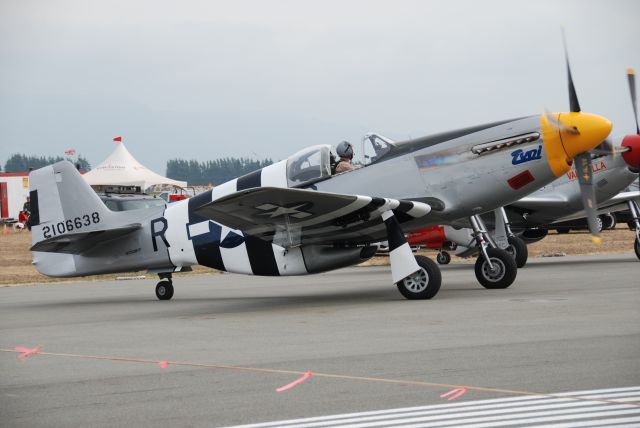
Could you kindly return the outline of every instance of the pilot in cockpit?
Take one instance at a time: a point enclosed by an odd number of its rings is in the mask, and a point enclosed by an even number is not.
[[[361,167],[352,163],[353,156],[354,154],[353,147],[350,143],[346,141],[342,141],[336,148],[336,152],[339,157],[339,159],[336,163],[334,168],[333,168],[336,174],[349,171],[359,168]]]

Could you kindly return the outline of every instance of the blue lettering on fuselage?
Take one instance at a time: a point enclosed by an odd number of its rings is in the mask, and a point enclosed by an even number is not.
[[[521,149],[518,149],[512,152],[511,151],[512,160],[512,164],[515,165],[535,160],[541,159],[542,149],[542,145],[537,146],[539,147],[526,151],[526,152]]]

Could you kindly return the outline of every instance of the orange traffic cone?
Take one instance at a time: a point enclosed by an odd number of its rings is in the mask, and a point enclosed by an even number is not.
[[[8,235],[10,233],[9,229],[8,229],[6,224],[4,224],[3,229],[3,235]]]

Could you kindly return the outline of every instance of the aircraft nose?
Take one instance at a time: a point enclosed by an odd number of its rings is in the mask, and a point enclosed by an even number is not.
[[[555,176],[559,177],[569,171],[575,156],[589,151],[603,142],[609,134],[612,128],[611,122],[602,116],[581,112],[564,112],[560,113],[549,113],[541,115],[541,127],[547,160]]]
[[[578,112],[559,113],[558,121],[568,129],[574,129],[578,131],[574,133],[564,130],[560,132],[561,141],[568,158],[573,158],[577,155],[588,151],[594,148],[603,142],[607,137],[611,131],[612,125],[610,121],[604,117],[594,114]]]
[[[624,137],[621,146],[630,148],[630,150],[622,153],[622,157],[629,166],[635,169],[640,168],[640,135],[628,135]]]

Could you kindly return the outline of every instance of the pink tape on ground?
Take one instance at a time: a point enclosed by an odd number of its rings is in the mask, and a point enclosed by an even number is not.
[[[283,392],[294,387],[299,384],[303,382],[313,375],[312,371],[307,371],[303,376],[292,382],[277,389],[275,390],[278,392]]]
[[[449,397],[448,400],[449,401],[453,400],[461,396],[467,392],[469,388],[465,387],[460,387],[462,388],[456,388],[448,392],[441,395],[439,396],[442,398]]]
[[[167,368],[169,366],[169,362],[165,361],[159,361],[158,364],[159,367],[163,369]]]
[[[27,348],[19,346],[15,346],[15,350],[22,353],[17,357],[17,358],[23,361],[28,357],[37,353],[43,346],[44,345],[39,345],[34,348]]]

